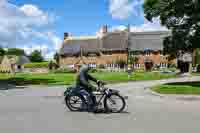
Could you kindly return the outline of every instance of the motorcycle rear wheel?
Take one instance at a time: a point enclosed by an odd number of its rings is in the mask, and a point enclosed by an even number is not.
[[[86,105],[85,102],[84,97],[80,95],[68,95],[70,96],[66,96],[65,99],[65,103],[67,107],[68,107],[70,111],[75,111],[73,112],[79,111],[83,111],[84,109],[83,105],[84,107]]]

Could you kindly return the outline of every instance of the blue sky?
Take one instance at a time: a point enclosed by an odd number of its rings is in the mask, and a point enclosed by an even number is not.
[[[140,16],[133,15],[125,19],[116,19],[112,18],[112,16],[109,12],[109,0],[11,0],[13,4],[20,6],[27,4],[37,5],[40,9],[49,13],[57,16],[57,19],[55,23],[54,27],[60,36],[62,36],[64,31],[65,32],[69,32],[73,34],[73,35],[94,34],[99,28],[101,26],[105,24],[109,25],[110,27],[120,25],[126,25],[129,23],[132,25],[138,25],[144,22],[144,18]],[[138,10],[142,9],[141,5],[138,5]]]
[[[62,42],[64,32],[70,32],[73,36],[88,35],[94,35],[99,29],[102,25],[108,25],[110,29],[123,29],[125,25],[130,24],[133,31],[156,30],[160,30],[164,28],[160,26],[158,19],[155,19],[154,23],[151,23],[144,19],[143,10],[142,8],[143,0],[0,0],[0,23],[2,27],[0,30],[0,45],[3,47],[18,47],[23,48],[29,53],[34,49],[43,49],[44,55],[50,58],[56,50],[59,50],[60,45]]]

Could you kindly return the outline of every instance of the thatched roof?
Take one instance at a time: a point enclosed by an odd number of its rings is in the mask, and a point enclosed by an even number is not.
[[[123,32],[110,32],[106,33],[101,37],[95,37],[97,36],[86,38],[88,37],[70,38],[66,39],[63,44],[63,48],[61,48],[60,53],[63,54],[76,54],[81,52],[81,49],[83,53],[91,52],[108,51],[123,51],[127,49],[128,47],[128,40],[129,42],[129,48],[132,50],[138,51],[151,50],[162,50],[163,48],[163,38],[169,34],[169,32],[165,31],[142,32],[137,32],[133,33]]]
[[[7,55],[3,57],[0,57],[0,63],[4,60],[6,60],[10,62],[11,63],[13,63],[17,65],[21,65],[25,64],[30,63],[30,59],[29,61],[28,57],[24,56],[9,56],[11,55],[7,56]]]
[[[21,65],[25,64],[30,63],[30,61],[28,57],[24,56],[17,56],[16,59],[16,63],[17,65]]]
[[[142,51],[147,50],[163,50],[163,41],[164,37],[165,37],[170,33],[166,31],[155,31],[153,32],[143,32],[131,33],[130,38],[130,49],[133,50],[137,51],[138,50]]]
[[[86,39],[77,39],[71,40],[73,39],[67,40],[66,39],[63,45],[63,49],[62,47],[60,53],[63,54],[74,54],[79,53],[82,51],[80,50],[89,51],[98,51],[96,50],[100,49],[99,40],[96,38],[90,38]]]
[[[110,33],[109,33],[102,37],[102,49],[107,50],[105,49],[110,50],[123,50],[127,49],[127,33],[125,32],[112,32]]]

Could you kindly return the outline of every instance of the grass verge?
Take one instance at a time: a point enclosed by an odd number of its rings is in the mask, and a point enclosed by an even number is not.
[[[176,83],[172,83],[161,85],[159,85],[152,87],[152,90],[158,93],[163,94],[177,94],[192,95],[200,95],[200,81],[196,82],[192,82]]]
[[[1,74],[0,75],[0,82],[6,82],[18,85],[36,85],[40,84],[49,85],[67,85],[74,84],[76,80],[76,74],[70,73],[56,73],[40,74],[36,74],[20,73],[15,74],[17,75]],[[129,81],[127,73],[123,72],[98,72],[96,73],[92,73],[92,75],[98,79],[111,83],[127,82]],[[130,79],[131,80],[157,80],[162,79],[171,78],[175,77],[175,74],[163,74],[156,72],[137,72],[133,74],[132,75]]]

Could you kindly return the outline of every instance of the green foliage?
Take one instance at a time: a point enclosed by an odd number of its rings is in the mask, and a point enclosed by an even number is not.
[[[199,26],[200,16],[199,14],[200,10],[200,4],[199,0],[145,0],[144,5],[144,11],[146,19],[147,19],[152,22],[153,18],[159,18],[161,22],[161,24],[165,26],[172,31],[170,35],[164,39],[164,51],[175,54],[179,50],[187,51],[191,51],[195,48],[199,48],[200,36],[200,24]]]
[[[172,72],[174,72],[178,69],[176,67],[172,67],[168,69]]]
[[[177,68],[176,64],[169,64],[169,66],[167,67],[172,68]]]
[[[129,56],[129,64],[133,64],[138,62],[139,61],[139,57],[136,55],[132,55],[134,56]]]
[[[4,56],[6,52],[3,48],[0,48],[0,56]]]
[[[48,67],[50,70],[57,69],[59,68],[59,65],[56,63],[52,61],[50,61]]]
[[[29,63],[24,65],[25,68],[48,68],[49,64],[49,62],[39,62],[37,63]]]
[[[44,61],[44,57],[43,59],[41,52],[37,50],[36,50],[32,52],[29,56],[30,61],[33,62],[40,62]]]
[[[119,59],[114,62],[114,63],[119,65],[121,67],[119,68],[124,68],[126,64],[126,61],[122,59]]]
[[[95,68],[91,69],[90,68],[89,73],[96,73],[97,71],[97,69],[93,69]]]
[[[198,65],[197,66],[197,72],[200,72],[200,64]]]
[[[60,58],[59,59],[59,55],[60,54],[56,53],[54,55],[54,60],[55,60],[57,64],[59,64]]]
[[[99,67],[101,69],[105,69],[105,66],[102,64],[100,64]]]
[[[17,48],[9,48],[6,53],[8,55],[17,55],[15,56],[25,55],[25,54],[24,50]]]
[[[51,71],[54,73],[76,73],[76,70],[74,69],[64,68],[60,68],[56,70]]]

